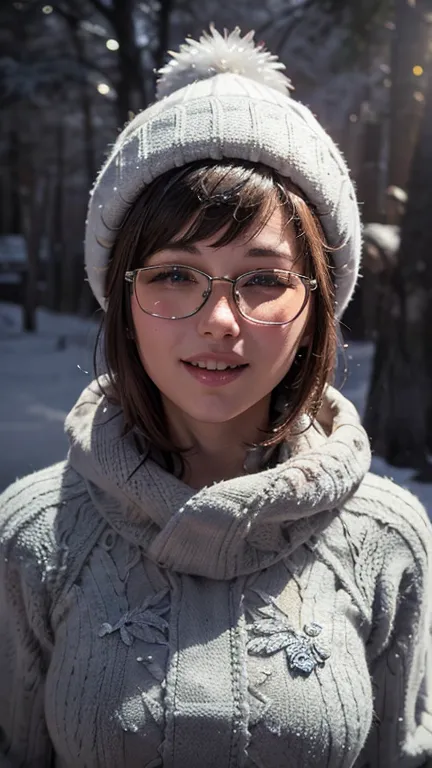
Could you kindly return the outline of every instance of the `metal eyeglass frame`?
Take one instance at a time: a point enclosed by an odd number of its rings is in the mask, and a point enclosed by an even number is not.
[[[203,294],[203,300],[199,307],[189,314],[179,317],[168,317],[150,312],[142,308],[138,301],[138,305],[145,314],[162,319],[179,320],[194,316],[201,310],[207,301],[211,294],[214,282],[228,282],[232,287],[232,299],[241,316],[245,319],[256,324],[271,325],[285,325],[290,323],[297,319],[304,309],[310,296],[310,292],[316,290],[317,286],[317,280],[289,270],[279,269],[265,269],[251,270],[233,279],[226,277],[213,277],[199,269],[185,265],[177,264],[159,264],[127,271],[124,276],[125,281],[129,283],[132,291],[135,287],[137,275],[141,272],[152,270],[158,268],[175,268],[191,270],[198,273],[207,278],[209,288]],[[244,314],[239,305],[236,293],[236,285],[241,279],[260,272],[268,272],[276,274],[293,275],[301,279],[305,287],[305,298],[300,309],[292,319],[280,322],[276,321],[266,321],[254,319]]]

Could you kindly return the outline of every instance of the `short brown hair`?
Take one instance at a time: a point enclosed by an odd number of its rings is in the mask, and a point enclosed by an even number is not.
[[[109,378],[108,396],[123,409],[125,431],[132,430],[166,458],[179,456],[179,449],[170,440],[160,393],[143,368],[135,343],[128,329],[132,328],[129,285],[124,280],[125,272],[142,266],[150,255],[179,237],[179,233],[187,227],[181,238],[183,245],[214,237],[214,248],[228,244],[246,232],[255,234],[263,228],[276,208],[282,205],[286,212],[286,223],[293,222],[299,246],[298,257],[303,259],[305,275],[317,279],[318,288],[313,295],[313,321],[312,340],[307,349],[300,351],[286,375],[273,393],[269,427],[262,441],[263,446],[277,444],[286,439],[299,415],[307,411],[314,418],[321,404],[324,387],[333,375],[337,346],[334,306],[334,291],[324,234],[318,217],[313,207],[290,181],[265,165],[229,160],[223,161],[200,161],[165,173],[150,184],[131,207],[118,235],[106,275],[107,310],[101,326],[104,358]],[[286,406],[282,414],[274,407],[283,395]]]

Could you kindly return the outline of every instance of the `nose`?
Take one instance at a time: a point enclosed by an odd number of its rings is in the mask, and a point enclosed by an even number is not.
[[[213,285],[212,291],[206,302],[197,315],[199,334],[206,336],[211,336],[216,339],[221,339],[225,337],[236,337],[240,334],[239,315],[228,288],[221,285]]]

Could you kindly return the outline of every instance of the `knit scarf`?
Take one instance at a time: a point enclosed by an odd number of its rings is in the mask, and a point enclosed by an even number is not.
[[[345,502],[356,490],[371,465],[368,439],[353,405],[335,389],[327,387],[322,410],[316,422],[306,429],[305,417],[299,420],[296,430],[297,436],[280,453],[276,467],[216,483],[197,491],[166,471],[151,459],[143,460],[132,434],[123,435],[123,416],[120,408],[109,402],[95,380],[84,391],[67,418],[66,427],[70,440],[68,460],[84,481],[91,499],[99,512],[119,534],[141,548],[148,558],[167,569],[214,579],[225,580],[259,571],[291,553],[307,540],[311,540],[326,528]]]

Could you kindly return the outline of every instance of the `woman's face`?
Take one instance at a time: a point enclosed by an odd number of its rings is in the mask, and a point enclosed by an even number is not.
[[[160,391],[168,414],[174,410],[186,421],[219,424],[230,421],[253,409],[253,413],[268,408],[271,392],[289,370],[299,347],[307,342],[306,333],[310,310],[310,300],[300,315],[292,322],[279,326],[261,325],[245,319],[239,312],[232,299],[231,287],[228,283],[216,282],[205,305],[193,316],[177,320],[157,318],[142,312],[134,294],[132,298],[132,312],[136,341],[143,367]],[[277,209],[262,230],[252,239],[245,238],[214,249],[209,241],[200,241],[191,251],[172,246],[156,253],[146,262],[146,266],[165,264],[179,264],[197,268],[214,277],[224,276],[234,278],[251,270],[280,268],[303,274],[304,265],[297,255],[294,228],[286,225],[281,210]],[[242,367],[217,371],[197,366],[197,362],[212,369],[218,363]]]

